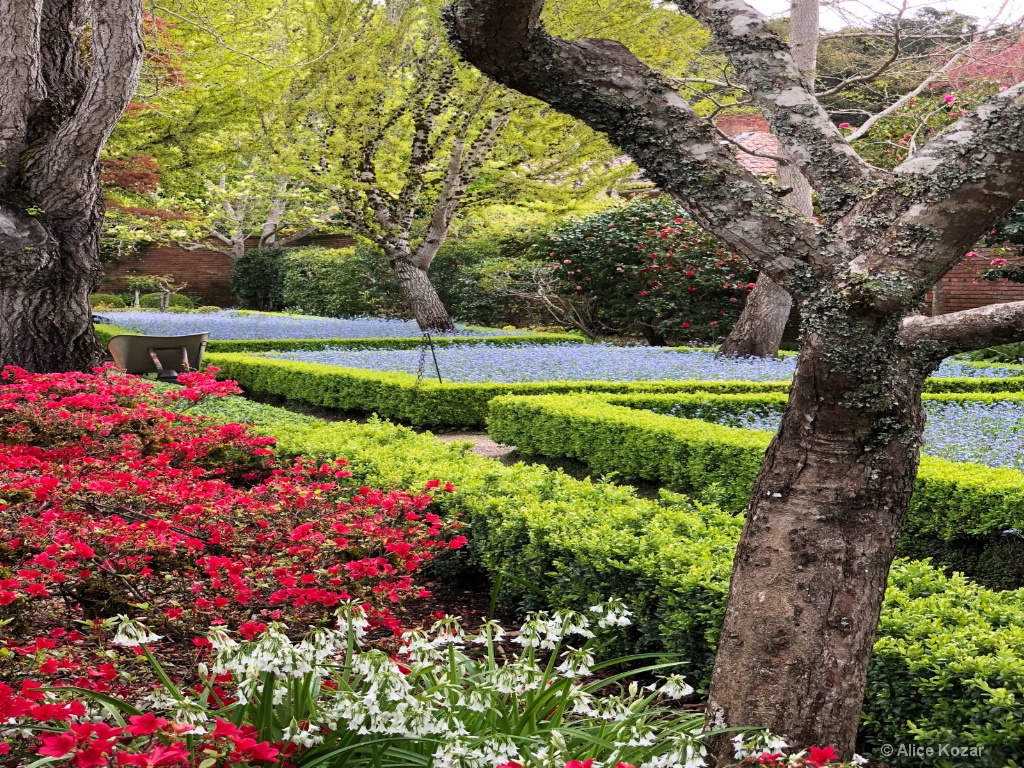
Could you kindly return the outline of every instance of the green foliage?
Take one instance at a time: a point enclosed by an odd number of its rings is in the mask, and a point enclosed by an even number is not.
[[[172,308],[189,310],[194,309],[195,305],[192,299],[180,294],[172,293],[169,297],[169,306]],[[161,305],[161,298],[163,294],[159,293],[144,294],[140,298],[140,307],[148,309],[159,309]]]
[[[634,610],[634,626],[621,634],[622,649],[673,651],[690,661],[683,673],[706,681],[723,613],[732,557],[742,520],[665,490],[657,500],[637,498],[630,489],[610,484],[575,480],[559,472],[520,464],[508,467],[470,453],[468,444],[442,445],[429,436],[378,421],[329,423],[236,398],[199,405],[198,411],[226,419],[251,421],[257,430],[277,437],[279,453],[320,459],[349,458],[354,481],[377,487],[419,487],[437,476],[453,482],[458,490],[441,498],[446,514],[460,514],[467,525],[469,565],[481,568],[502,584],[501,602],[527,609],[582,609],[608,597],[619,597]],[[984,768],[1003,768],[1021,745],[1024,678],[1024,591],[994,593],[958,578],[948,579],[925,563],[897,563],[893,570],[869,678],[860,752],[875,755],[882,744],[908,742],[908,733],[922,745],[948,743],[986,745],[985,754],[970,764]],[[887,760],[898,768],[917,768],[917,759]],[[956,768],[956,763],[937,761],[936,768]]]
[[[605,330],[615,334],[640,333],[652,344],[683,343],[692,339],[714,340],[725,336],[737,318],[757,273],[698,227],[678,204],[666,198],[642,199],[554,228],[533,247],[538,258],[551,259],[555,289],[565,300],[591,304],[595,333]]]
[[[753,407],[780,412],[785,406],[784,394],[633,394],[621,395],[498,397],[490,402],[488,432],[496,441],[517,446],[521,452],[581,460],[598,474],[651,481],[675,491],[713,497],[727,512],[743,513],[771,436],[763,432],[730,428],[697,419],[747,412]],[[947,567],[955,568],[984,583],[999,587],[1024,587],[1024,571],[1019,564],[1019,549],[1002,534],[1006,529],[1024,529],[1024,474],[1014,469],[987,467],[923,456],[900,545],[900,552],[934,559]],[[1008,400],[1008,395],[945,395],[935,399]],[[652,407],[692,418],[676,418],[636,409]]]
[[[266,311],[277,311],[283,308],[283,262],[288,250],[281,247],[252,248],[236,261],[231,280],[231,288],[233,293],[251,308]]]
[[[1020,363],[1024,362],[1024,342],[995,346],[965,354],[967,358],[973,361],[995,362],[1008,363]]]
[[[114,294],[104,293],[95,293],[90,295],[90,306],[94,308],[123,308],[127,305],[120,296]]]
[[[909,739],[922,748],[932,748],[937,756],[942,744],[983,747],[983,756],[964,759],[932,757],[927,764],[941,768],[959,768],[966,765],[999,768],[1016,764],[1024,738],[1024,663],[1021,651],[1024,637],[1024,591],[990,592],[958,576],[946,577],[922,561],[898,563],[892,570],[869,671],[860,739],[863,744],[898,743]],[[905,759],[889,765],[920,766],[920,759]]]
[[[331,317],[350,317],[362,315],[376,315],[393,316],[405,313],[405,306],[386,260],[381,252],[367,245],[358,245],[349,248],[333,249],[315,247],[287,249],[281,268],[281,301],[284,306],[308,314]]]
[[[485,423],[488,402],[498,395],[582,392],[680,392],[709,391],[722,393],[784,391],[789,387],[784,383],[721,382],[637,382],[625,383],[594,381],[526,383],[440,383],[428,377],[418,383],[414,375],[397,372],[386,372],[257,357],[241,354],[211,353],[204,358],[207,363],[221,368],[220,377],[236,380],[250,393],[285,397],[290,400],[336,409],[373,413],[421,427],[438,428],[480,427]]]

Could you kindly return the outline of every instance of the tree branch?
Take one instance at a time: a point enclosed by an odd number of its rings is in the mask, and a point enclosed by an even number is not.
[[[677,5],[708,27],[725,56],[730,61],[754,102],[764,111],[780,144],[779,153],[788,157],[818,193],[821,210],[827,216],[838,216],[846,211],[875,184],[877,172],[856,154],[814,96],[812,86],[802,75],[787,46],[768,26],[768,18],[741,0],[684,0]]]
[[[105,0],[91,4],[92,14],[91,70],[86,88],[69,119],[64,122],[53,137],[31,155],[26,164],[26,182],[31,193],[50,214],[73,216],[92,201],[80,184],[96,175],[99,153],[134,93],[143,61],[140,0]]]
[[[851,271],[855,273],[882,275],[898,269],[922,294],[963,257],[1002,215],[1024,196],[1024,82],[987,100],[972,113],[962,118],[896,168],[894,174],[906,205],[877,246],[851,262]]]
[[[939,346],[937,353],[943,356],[980,349],[995,345],[1024,341],[1024,301],[1019,301],[985,306],[973,309],[931,317],[912,315],[901,321],[900,338],[904,343],[915,345],[925,343]]]
[[[825,273],[835,267],[812,222],[781,203],[776,196],[740,165],[731,152],[721,145],[713,127],[704,122],[666,79],[649,68],[619,43],[603,40],[566,41],[550,37],[539,23],[543,0],[457,0],[444,12],[454,46],[465,58],[495,80],[541,100],[604,133],[639,164],[658,186],[684,203],[698,221],[782,285],[788,286],[790,273],[800,264]]]

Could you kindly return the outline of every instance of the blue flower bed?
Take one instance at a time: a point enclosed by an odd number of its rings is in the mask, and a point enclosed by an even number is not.
[[[182,313],[126,310],[102,313],[104,317],[120,327],[148,335],[180,335],[209,331],[212,338],[226,340],[381,338],[419,337],[421,332],[415,321],[380,318],[333,318],[228,310],[205,313]],[[471,330],[459,329],[459,335],[501,335],[509,332],[497,330]]]
[[[495,347],[456,344],[437,350],[438,365],[444,380],[454,382],[495,382],[510,383],[556,381],[654,381],[677,380],[782,381],[792,378],[796,360],[794,355],[775,360],[761,358],[717,359],[714,353],[658,347],[557,344],[545,345],[523,344]],[[298,351],[267,354],[283,359],[353,368],[416,373],[420,360],[420,350],[356,350],[326,349],[318,351]],[[1011,368],[996,366],[980,368],[949,361],[934,375],[946,377],[1007,377],[1021,374]]]
[[[973,402],[957,402],[925,401],[927,417],[923,450],[926,454],[953,461],[978,463],[993,467],[1006,467],[1024,470],[1024,403],[1017,401]],[[782,415],[776,412],[752,411],[738,415],[726,415],[716,421],[727,426],[776,432]]]

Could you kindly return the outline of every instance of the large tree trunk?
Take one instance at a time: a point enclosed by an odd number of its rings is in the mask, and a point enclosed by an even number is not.
[[[389,253],[388,257],[394,270],[397,284],[414,318],[422,331],[454,331],[454,325],[430,280],[426,271],[413,263],[411,254]]]
[[[100,351],[92,329],[89,296],[100,278],[99,243],[102,209],[99,169],[99,153],[134,91],[143,57],[140,0],[105,0],[99,4],[75,0],[0,0],[3,38],[0,42],[0,335],[0,364],[20,366],[30,371],[62,371],[88,369],[98,361]],[[88,64],[84,61],[82,33],[89,29]]]
[[[92,215],[73,222],[49,222],[45,214],[35,219],[0,206],[0,359],[4,365],[15,365],[30,371],[86,370],[99,362],[101,351],[93,332],[89,297],[100,281],[99,230],[102,213],[98,207]]]
[[[863,327],[825,339],[820,332],[806,334],[785,416],[755,483],[733,568],[728,604],[713,672],[707,715],[708,727],[764,726],[794,745],[834,746],[847,760],[852,756],[869,660],[897,535],[907,510],[917,468],[924,417],[919,393],[927,371],[915,369],[909,354],[893,353],[895,324],[889,321],[878,335]],[[712,742],[717,766],[732,765],[733,746],[726,736]]]

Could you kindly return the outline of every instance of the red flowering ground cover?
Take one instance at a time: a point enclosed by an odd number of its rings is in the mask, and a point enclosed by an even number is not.
[[[193,686],[195,670],[205,651],[202,636],[211,625],[223,625],[249,639],[275,620],[302,631],[332,623],[335,608],[345,601],[357,601],[367,608],[372,625],[398,631],[388,606],[422,592],[413,581],[418,568],[440,551],[463,545],[452,524],[430,511],[431,496],[351,487],[342,460],[332,465],[278,462],[271,451],[272,439],[252,435],[242,426],[189,417],[186,405],[205,397],[237,393],[236,385],[197,373],[181,376],[182,387],[160,392],[147,381],[106,368],[96,372],[34,375],[6,367],[0,389],[0,722],[36,730],[39,738],[0,738],[0,765],[26,765],[41,758],[82,768],[112,765],[198,765],[194,735],[183,741],[186,727],[149,714],[134,715],[116,725],[85,720],[86,704],[106,695],[137,702],[158,686],[140,649],[113,643],[121,615],[141,619],[148,631],[163,637],[151,650],[176,683]],[[278,761],[279,747],[254,740],[252,730],[221,722],[203,738],[204,766]],[[56,695],[45,690],[68,686],[93,692]]]

